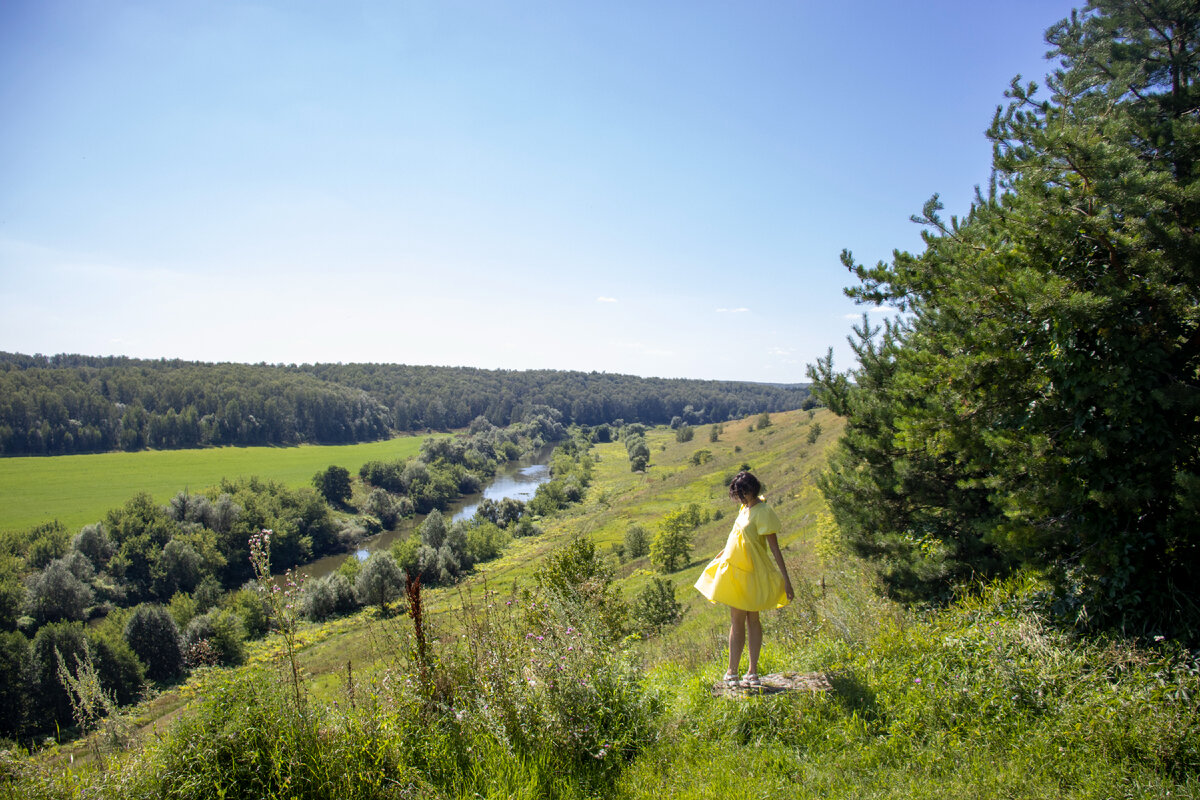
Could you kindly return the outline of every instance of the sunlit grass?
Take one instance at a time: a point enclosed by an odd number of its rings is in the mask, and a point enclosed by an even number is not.
[[[402,615],[382,619],[372,610],[302,630],[299,642],[313,718],[299,717],[278,697],[277,641],[252,645],[249,666],[195,677],[183,691],[195,708],[173,716],[190,720],[151,748],[128,755],[122,774],[47,796],[152,797],[163,786],[191,788],[177,795],[310,796],[286,779],[324,787],[316,796],[551,797],[982,798],[1200,797],[1200,667],[1176,648],[1146,649],[1121,641],[1081,641],[1049,626],[1029,609],[1039,587],[1032,578],[984,588],[941,611],[906,610],[875,593],[871,574],[830,540],[828,513],[811,484],[838,422],[818,412],[823,436],[808,444],[808,415],[778,414],[766,430],[748,431],[750,420],[727,424],[721,442],[676,443],[670,430],[650,431],[651,467],[646,474],[630,474],[623,445],[601,445],[594,481],[583,503],[542,524],[543,535],[521,541],[462,585],[427,591],[428,622],[441,682],[436,703],[412,695],[411,621]],[[700,527],[691,564],[670,577],[687,609],[682,621],[659,636],[616,645],[587,641],[591,660],[569,662],[576,678],[608,673],[613,679],[579,716],[575,707],[542,690],[545,665],[511,615],[512,586],[535,586],[541,556],[583,532],[594,537],[606,553],[633,521],[653,532],[661,516],[691,502],[726,511],[723,518]],[[762,671],[821,672],[833,690],[731,698],[713,697],[712,683],[723,671],[727,610],[708,603],[689,587],[701,565],[720,547],[734,518],[723,480],[744,461],[755,467],[783,521],[783,541],[798,598],[784,609],[766,613]],[[638,732],[610,726],[623,758],[606,762],[586,748],[568,756],[562,745],[594,734],[593,720],[612,725],[614,708],[625,708]],[[649,565],[641,559],[621,566],[619,585],[627,600],[646,582]],[[515,740],[495,727],[506,713],[531,720]],[[216,764],[262,764],[235,782]],[[714,451],[713,462],[692,467],[689,456],[700,446]],[[546,738],[567,714],[567,739]],[[559,658],[569,641],[558,623]]]
[[[100,520],[109,509],[119,507],[137,492],[147,492],[158,502],[164,503],[183,489],[200,490],[217,484],[224,478],[254,475],[293,487],[309,485],[314,473],[333,464],[347,468],[354,475],[366,461],[404,459],[416,454],[425,436],[407,436],[384,441],[339,446],[257,447],[228,447],[192,450],[168,450],[0,459],[0,530],[19,530],[56,519],[72,530]]]

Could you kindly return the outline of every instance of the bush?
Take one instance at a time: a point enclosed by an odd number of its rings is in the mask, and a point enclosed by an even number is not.
[[[531,778],[523,764],[537,764],[543,775],[563,776],[571,782],[546,796],[609,796],[615,779],[628,762],[656,740],[661,704],[644,686],[642,676],[627,652],[613,645],[608,630],[600,625],[587,599],[555,594],[549,598],[519,597],[485,610],[468,604],[461,612],[466,638],[456,639],[442,656],[443,671],[454,690],[462,721],[456,726],[463,747],[503,764],[501,769],[472,769],[475,781],[492,781],[494,773],[517,772],[514,778],[528,784]],[[520,786],[476,786],[469,790],[483,796],[511,796],[521,793]],[[572,549],[575,556],[586,556],[585,547]]]
[[[808,444],[812,444],[816,442],[822,433],[822,428],[819,422],[813,422],[810,426],[806,437],[806,441]]]
[[[335,572],[320,579],[306,583],[301,596],[301,608],[305,617],[314,621],[323,621],[337,614],[348,613],[358,607],[358,603],[353,586],[344,575]]]
[[[694,436],[694,429],[689,425],[686,424],[676,429],[675,434],[676,441],[679,443],[685,443],[691,441]]]
[[[125,626],[124,637],[133,651],[146,668],[146,675],[153,680],[165,681],[180,677],[184,667],[184,655],[180,631],[167,609],[158,604],[142,604],[135,609]]]
[[[343,467],[332,465],[313,476],[312,484],[326,501],[331,505],[337,505],[351,499],[352,493],[349,471]]]
[[[89,629],[87,636],[94,667],[104,690],[108,692],[119,705],[126,705],[136,702],[141,696],[145,679],[145,668],[124,638],[111,634],[95,633]]]
[[[265,600],[260,593],[252,589],[243,588],[227,596],[223,603],[224,607],[237,615],[242,625],[248,639],[256,639],[265,635],[269,629],[270,623],[270,614]]]
[[[72,548],[87,557],[97,571],[102,570],[107,567],[109,561],[116,551],[116,547],[108,537],[101,522],[84,526],[72,541]]]
[[[81,620],[85,618],[87,609],[93,599],[93,591],[72,572],[66,559],[59,558],[52,561],[29,581],[27,602],[30,615],[40,623],[64,620]]]
[[[23,732],[29,713],[32,700],[33,658],[29,640],[21,632],[0,632],[0,706],[4,711],[0,716],[0,738],[17,738]]]
[[[39,731],[52,730],[56,727],[67,727],[73,724],[72,705],[69,696],[58,675],[58,653],[68,665],[74,665],[77,659],[85,658],[88,647],[83,625],[78,622],[61,622],[46,625],[39,629],[32,643],[31,651],[32,683],[33,688],[31,721],[33,729]]]
[[[378,606],[381,614],[386,614],[388,604],[397,599],[403,594],[406,581],[405,575],[389,551],[374,553],[363,566],[355,582],[355,590],[360,602]]]
[[[549,553],[538,576],[539,583],[548,594],[565,600],[567,607],[585,609],[597,631],[604,631],[613,641],[625,636],[628,608],[612,584],[615,572],[612,564],[601,556],[592,540],[585,536],[581,536]]]
[[[189,663],[195,666],[206,663],[224,666],[236,666],[245,662],[245,645],[246,633],[239,617],[231,611],[217,609],[192,619],[186,627],[183,638]]]
[[[489,522],[470,527],[467,532],[467,550],[472,560],[477,563],[491,560],[499,556],[512,538],[508,533],[494,523]]]
[[[399,509],[391,494],[381,488],[376,488],[371,491],[364,504],[363,510],[378,519],[383,527],[389,530],[395,527],[401,516]]]
[[[632,605],[632,616],[638,623],[642,631],[647,634],[656,634],[667,625],[677,623],[682,616],[683,608],[676,598],[675,588],[671,581],[654,575],[648,584],[636,597]]]
[[[645,528],[639,524],[633,523],[627,527],[624,537],[624,556],[630,560],[642,557],[648,554],[650,550],[649,536]]]

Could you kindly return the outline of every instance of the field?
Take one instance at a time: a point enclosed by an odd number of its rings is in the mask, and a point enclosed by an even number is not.
[[[870,571],[841,548],[814,480],[843,424],[828,411],[773,414],[769,427],[754,418],[727,423],[715,443],[704,426],[689,443],[663,428],[649,431],[650,469],[631,474],[622,443],[597,445],[594,480],[582,502],[540,522],[542,534],[516,541],[462,584],[423,591],[425,656],[417,646],[411,616],[379,616],[373,608],[321,624],[301,623],[293,644],[300,671],[288,672],[285,641],[276,635],[251,644],[246,667],[196,670],[185,684],[158,693],[126,717],[141,733],[127,750],[98,737],[45,748],[30,760],[0,753],[16,796],[65,798],[252,797],[357,797],[702,798],[745,794],[787,800],[806,798],[1200,798],[1200,671],[1191,657],[1169,643],[1147,647],[1116,638],[1084,639],[1049,624],[1036,610],[1039,586],[1031,576],[973,588],[944,609],[907,609],[878,595]],[[708,604],[690,586],[703,564],[722,546],[735,509],[724,493],[726,480],[744,464],[754,467],[783,523],[780,540],[797,593],[794,603],[764,616],[763,672],[823,679],[779,694],[714,694],[713,683],[724,670],[728,610]],[[596,593],[552,596],[536,589],[548,555],[579,536],[589,537],[614,571],[613,591],[633,605],[654,576],[645,556],[618,564],[613,549],[633,522],[655,532],[665,514],[695,502],[714,519],[695,529],[689,565],[667,576],[684,611],[677,623],[615,641],[598,630]]]
[[[192,450],[149,451],[42,457],[0,458],[0,530],[21,530],[56,519],[72,530],[100,520],[108,510],[119,506],[138,492],[148,492],[156,501],[164,503],[183,489],[201,490],[219,483],[222,478],[255,475],[295,486],[307,485],[316,472],[331,465],[345,466],[353,475],[366,461],[408,458],[418,452],[424,437],[412,436],[383,441],[341,446],[255,447],[232,447]]]

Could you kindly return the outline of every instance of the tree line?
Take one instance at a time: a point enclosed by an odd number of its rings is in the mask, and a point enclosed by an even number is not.
[[[44,356],[0,352],[0,455],[37,455],[234,445],[334,444],[376,440],[397,432],[464,428],[481,415],[502,428],[525,419],[537,405],[557,409],[565,424],[594,425],[620,420],[655,425],[678,417],[689,424],[721,421],[754,413],[793,409],[812,401],[805,386],[648,378],[623,375],[545,370],[518,371],[384,364],[255,365],[66,355]]]

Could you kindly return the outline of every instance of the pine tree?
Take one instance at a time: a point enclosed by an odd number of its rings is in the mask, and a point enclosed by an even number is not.
[[[927,226],[922,254],[897,253],[891,263],[865,267],[842,255],[861,283],[847,292],[861,302],[890,304],[904,314],[881,330],[860,329],[855,344],[860,364],[849,381],[824,358],[811,371],[820,397],[849,422],[824,488],[846,537],[861,552],[879,559],[893,588],[912,596],[937,594],[964,577],[1030,567],[1048,574],[1081,622],[1119,624],[1130,630],[1200,633],[1200,611],[1188,587],[1200,560],[1195,531],[1200,502],[1200,221],[1200,86],[1200,12],[1188,0],[1099,0],[1046,32],[1059,67],[1048,79],[1049,98],[1042,100],[1035,85],[1015,80],[988,133],[995,150],[992,183],[963,219],[943,220],[936,196],[915,220]]]

